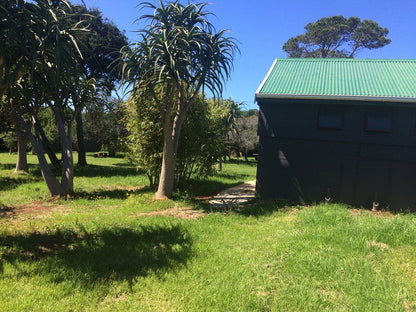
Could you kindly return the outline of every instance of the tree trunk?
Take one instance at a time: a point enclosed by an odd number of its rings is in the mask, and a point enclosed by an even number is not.
[[[37,115],[36,117],[35,128],[45,148],[45,152],[46,152],[49,158],[51,163],[55,166],[60,164],[61,161],[58,159],[49,140],[48,139],[42,127],[38,121]]]
[[[22,131],[18,130],[17,132],[17,136],[18,154],[15,171],[14,170],[15,173],[20,172],[28,172],[27,155],[26,145],[27,139],[26,141],[26,136]]]
[[[6,91],[8,87],[6,82],[4,82],[6,81],[0,78],[0,99],[4,97],[3,96]],[[0,60],[0,66],[2,63]],[[0,59],[1,60],[1,57]]]
[[[78,153],[78,165],[81,166],[87,166],[86,156],[86,152],[85,148],[83,130],[83,123],[82,116],[81,112],[76,115],[76,129],[77,133]]]
[[[221,172],[222,170],[222,157],[219,157],[217,161],[216,170],[217,172]]]
[[[113,147],[109,147],[108,150],[108,156],[111,157],[115,157],[116,155],[116,151]]]
[[[71,123],[68,124],[68,135],[65,130],[65,125],[62,118],[60,110],[55,106],[53,106],[53,109],[57,125],[61,143],[62,151],[62,168],[61,185],[63,192],[64,196],[73,194],[73,165],[72,142]]]
[[[169,104],[164,114],[162,112],[163,126],[164,140],[161,171],[157,193],[155,194],[156,199],[162,199],[171,198],[175,184],[175,169],[177,152],[182,125],[187,111],[189,109],[190,103],[182,102],[185,98],[184,93],[182,89],[183,83],[178,91],[178,95],[177,110],[173,122],[171,119],[172,110],[173,106]],[[172,103],[173,97],[168,102]]]
[[[173,126],[171,125],[169,113],[165,115],[163,123],[164,139],[161,171],[159,181],[158,189],[155,195],[156,199],[164,199],[171,198],[172,196],[174,185],[175,175],[175,171],[176,155],[174,145],[174,140],[172,134],[173,130]]]
[[[17,150],[18,155],[15,169],[15,173],[23,171],[24,172],[28,172],[27,155],[26,145],[27,141],[27,135],[23,129],[22,125],[19,121],[19,116],[15,113],[13,114],[14,124],[17,138],[17,142],[18,152]]]
[[[62,148],[63,152],[62,159],[62,170],[61,185],[63,189],[65,195],[73,195],[73,179],[74,175],[73,162],[72,139],[71,122],[68,126],[67,134],[63,140],[61,139]]]
[[[30,128],[21,116],[19,116],[21,123],[25,129],[28,136],[31,142],[33,148],[37,156],[39,163],[43,179],[46,183],[51,196],[59,196],[62,194],[62,190],[61,186],[59,182],[54,175],[49,166],[45,157],[43,148],[41,143],[38,137],[39,137],[38,132],[36,135],[36,137],[31,133]],[[36,123],[36,121],[33,117],[31,122]],[[35,126],[35,133],[37,131]]]

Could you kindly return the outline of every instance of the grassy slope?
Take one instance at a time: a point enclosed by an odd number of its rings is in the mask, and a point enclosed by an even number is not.
[[[150,191],[145,187],[147,182],[144,176],[138,175],[120,159],[90,159],[91,167],[79,170],[75,183],[78,195],[70,202],[62,202],[50,213],[35,215],[21,215],[11,218],[0,218],[0,310],[11,311],[33,310],[116,311],[264,311],[326,310],[331,311],[413,311],[416,307],[416,220],[413,215],[387,215],[377,216],[362,212],[353,214],[342,205],[321,205],[314,207],[285,207],[282,203],[259,201],[243,210],[213,213],[196,220],[187,220],[161,216],[139,217],[133,214],[173,207],[174,201],[154,202]],[[0,202],[11,209],[16,206],[46,199],[47,192],[35,166],[31,175],[11,175],[14,158],[0,153]],[[222,174],[193,186],[192,193],[200,195],[208,194],[241,181],[252,179],[256,168],[250,165],[226,164]],[[193,205],[183,199],[175,203],[181,205]],[[45,205],[58,205],[46,201]]]

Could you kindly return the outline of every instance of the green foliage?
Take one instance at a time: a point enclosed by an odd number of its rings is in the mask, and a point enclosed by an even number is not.
[[[128,44],[127,38],[123,32],[119,30],[117,26],[109,20],[103,17],[102,13],[97,8],[89,9],[81,5],[74,5],[73,8],[76,13],[73,17],[77,20],[88,26],[88,32],[79,38],[79,46],[83,57],[80,61],[80,64],[83,68],[84,72],[88,78],[95,78],[107,92],[113,89],[116,82],[120,80],[120,70],[116,68],[119,64],[116,60],[121,56],[120,51],[122,47]]]
[[[126,141],[126,147],[128,151],[127,156],[130,162],[137,166],[137,168],[145,172],[149,180],[151,187],[157,185],[161,168],[162,154],[163,131],[161,127],[161,118],[160,113],[155,103],[150,97],[138,96],[129,99],[126,103],[126,110],[125,117],[122,121],[126,126],[129,134]]]
[[[188,183],[192,175],[203,177],[213,173],[213,165],[224,149],[224,121],[228,116],[229,107],[220,104],[224,102],[207,101],[202,96],[198,96],[194,105],[190,107],[182,127],[178,150],[175,176],[177,188],[184,188]],[[131,98],[126,104],[126,116],[124,122],[129,132],[127,143],[129,160],[140,169],[145,171],[152,187],[158,183],[161,168],[163,141],[163,133],[160,112],[154,100],[150,97],[143,96]]]
[[[362,49],[374,49],[383,47],[392,41],[386,37],[389,29],[380,27],[377,22],[370,20],[361,20],[357,17],[346,18],[341,15],[338,16],[324,17],[315,22],[310,23],[305,26],[306,32],[305,34],[290,38],[283,46],[283,50],[291,57],[334,58],[343,58],[347,57],[352,58]]]
[[[124,141],[127,135],[126,126],[120,122],[124,117],[124,110],[122,106],[122,102],[114,98],[102,94],[95,98],[90,104],[87,111],[83,115],[84,139],[87,145],[92,147],[92,151],[98,151],[100,148],[108,152],[112,156],[114,156],[116,152],[122,152],[124,149]]]
[[[233,144],[229,134],[236,131],[236,122],[239,116],[243,113],[241,110],[243,103],[238,103],[231,99],[222,99],[216,100],[212,99],[210,105],[212,106],[212,110],[217,117],[216,118],[218,125],[219,132],[218,135],[218,139],[222,141],[221,147],[220,156],[230,155],[230,150]]]
[[[17,150],[17,138],[15,133],[11,132],[0,133],[0,138],[5,146],[6,146],[10,153],[12,152],[16,152]]]
[[[141,7],[146,9],[153,10],[153,14],[140,16],[139,20],[148,20],[149,24],[139,34],[141,40],[133,45],[133,48],[124,47],[124,72],[128,81],[132,83],[136,88],[153,88],[157,85],[162,87],[159,92],[165,91],[166,84],[169,84],[178,91],[185,93],[188,99],[198,94],[203,85],[214,94],[221,94],[223,89],[223,80],[228,79],[231,73],[234,52],[238,49],[233,38],[225,36],[226,31],[215,32],[214,26],[206,19],[211,13],[204,9],[209,3],[201,3],[184,5],[178,1],[161,1],[155,4],[148,2],[142,3]],[[163,100],[169,101],[169,97]]]
[[[216,105],[199,95],[195,101],[194,105],[191,106],[183,123],[181,136],[179,140],[179,146],[177,156],[176,177],[177,185],[180,189],[184,189],[188,185],[192,175],[200,178],[204,178],[214,173],[213,165],[222,154],[224,148],[223,129],[223,121],[228,111],[228,106],[222,106],[220,101]]]
[[[39,121],[44,131],[47,138],[51,144],[55,152],[60,152],[60,142],[58,130],[52,110],[48,107],[43,107],[39,109],[38,115]]]
[[[243,111],[240,117],[236,118],[235,127],[228,133],[229,141],[229,155],[232,152],[238,155],[242,154],[246,159],[250,152],[258,151],[258,138],[257,134],[258,122],[258,110],[251,110],[249,111]]]
[[[52,195],[61,195],[72,194],[73,188],[72,123],[81,113],[84,107],[92,102],[98,91],[108,94],[120,78],[119,71],[114,68],[115,60],[120,57],[120,48],[128,43],[126,38],[114,24],[103,18],[98,10],[88,10],[84,6],[74,5],[65,0],[5,1],[1,0],[0,13],[0,38],[3,44],[0,48],[0,96],[6,95],[8,108],[14,118],[15,125],[21,123],[29,137],[39,158],[43,175]],[[60,184],[45,162],[41,142],[48,147],[48,155],[56,163],[58,161],[51,150],[62,149],[62,176]],[[111,139],[116,135],[106,131],[106,143],[107,147],[112,155],[115,148]],[[53,119],[49,114],[44,119],[45,106],[49,106],[53,113]],[[112,125],[105,128],[118,129],[112,126],[118,118],[106,121]],[[52,142],[53,148],[46,144],[48,138]],[[56,146],[57,137],[59,138],[60,147]],[[57,136],[50,130],[55,130],[57,125]],[[82,129],[79,125],[79,132],[82,139]],[[106,114],[105,118],[114,116]],[[41,125],[47,128],[42,129]]]

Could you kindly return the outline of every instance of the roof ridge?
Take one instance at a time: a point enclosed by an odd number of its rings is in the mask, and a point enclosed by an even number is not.
[[[342,58],[278,58],[275,60],[280,61],[300,61],[307,62],[305,61],[322,62],[374,62],[416,62],[416,59],[364,59]]]

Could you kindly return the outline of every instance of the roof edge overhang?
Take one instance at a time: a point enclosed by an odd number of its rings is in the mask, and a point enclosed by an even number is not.
[[[255,101],[258,101],[260,99],[281,99],[308,100],[306,99],[315,100],[331,100],[354,101],[358,101],[387,102],[408,103],[412,103],[416,104],[416,97],[394,97],[372,96],[351,96],[329,95],[307,95],[285,94],[262,94],[257,92],[255,96]]]
[[[256,92],[256,97],[257,99],[257,94],[260,94],[261,90],[271,74],[278,60],[279,59],[275,59],[266,76],[261,83]]]

